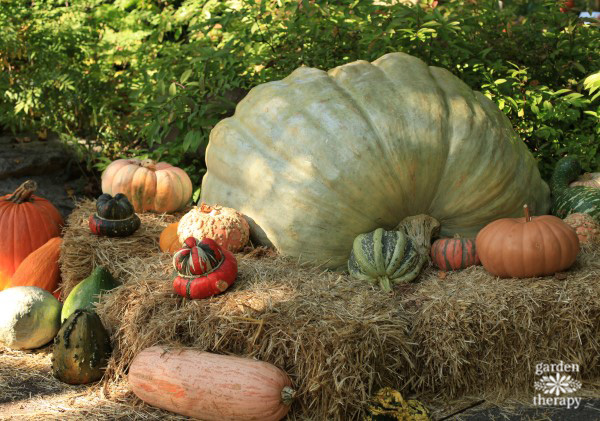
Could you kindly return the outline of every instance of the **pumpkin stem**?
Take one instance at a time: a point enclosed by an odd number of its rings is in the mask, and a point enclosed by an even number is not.
[[[36,190],[38,186],[36,182],[32,180],[27,180],[17,188],[11,196],[6,200],[8,200],[17,204],[20,204],[30,200],[32,195]]]
[[[525,222],[530,222],[531,220],[530,212],[527,204],[526,204],[522,207],[524,208]]]
[[[286,386],[282,389],[281,394],[281,402],[285,405],[290,406],[293,401],[294,400],[296,395],[296,391],[290,387]]]
[[[156,163],[154,160],[150,159],[146,159],[142,161],[140,165],[145,168],[149,169],[150,170],[156,170]]]

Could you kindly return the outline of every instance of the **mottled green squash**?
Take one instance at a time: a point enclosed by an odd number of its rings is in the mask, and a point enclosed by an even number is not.
[[[112,350],[110,342],[110,337],[97,314],[93,311],[78,309],[65,322],[55,338],[52,361],[52,369],[54,376],[63,382],[70,384],[86,384],[100,379],[103,374]]]
[[[565,157],[560,160],[556,166],[550,183],[552,195],[552,213],[560,218],[564,218],[569,215],[575,213],[581,213],[588,214],[598,223],[600,223],[600,189],[592,187],[581,186],[569,187],[569,184],[581,174],[582,169],[576,158],[572,157]]]
[[[327,71],[306,67],[298,68],[286,78],[257,86],[238,104],[234,116],[224,119],[212,129],[206,155],[207,172],[202,181],[201,200],[208,204],[217,204],[238,210],[248,218],[253,244],[274,245],[281,254],[335,268],[345,265],[355,236],[379,228],[392,229],[408,215],[428,214],[441,222],[441,236],[473,237],[488,223],[499,218],[519,216],[526,202],[536,215],[548,213],[550,206],[549,188],[541,178],[534,158],[515,132],[506,116],[484,95],[474,91],[447,70],[428,65],[417,58],[403,53],[390,53],[372,62],[356,61]]]
[[[415,280],[428,257],[418,252],[412,240],[405,234],[399,231],[386,231],[378,227],[375,231],[357,236],[354,242],[348,265],[349,273],[355,278],[368,281],[373,284],[378,284],[385,291],[390,292],[394,284],[406,283]]]

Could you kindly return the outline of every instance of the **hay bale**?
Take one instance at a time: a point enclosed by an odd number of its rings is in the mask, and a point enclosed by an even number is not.
[[[88,223],[89,216],[95,212],[95,201],[85,200],[78,204],[74,211],[70,214],[66,223],[59,262],[62,281],[60,288],[62,300],[78,283],[89,275],[95,266],[100,265],[107,266],[115,278],[125,283],[133,274],[132,269],[136,269],[128,260],[133,259],[145,259],[147,264],[153,264],[154,254],[159,252],[158,240],[161,232],[167,225],[180,219],[182,212],[173,215],[148,213],[138,214],[141,220],[141,226],[133,235],[121,238],[110,238],[91,234]]]
[[[441,280],[431,271],[410,298],[418,301],[418,309],[411,317],[411,330],[416,352],[414,359],[419,375],[412,384],[417,391],[438,393],[446,399],[472,394],[497,401],[513,396],[533,396],[535,365],[540,362],[557,363],[561,361],[580,364],[582,379],[588,381],[600,378],[600,248],[583,250],[573,268],[562,276],[527,279],[501,279],[491,276],[480,266],[453,273]]]
[[[358,419],[369,395],[381,386],[395,386],[408,395],[412,392],[446,401],[468,395],[500,400],[507,397],[533,396],[535,365],[540,362],[557,363],[561,361],[581,364],[581,380],[589,385],[600,377],[600,257],[600,247],[586,249],[566,276],[519,280],[499,280],[477,266],[439,278],[437,272],[429,268],[421,275],[419,283],[397,288],[394,294],[385,294],[345,275],[308,267],[258,250],[247,255],[238,254],[239,276],[234,286],[223,295],[206,300],[192,301],[173,295],[171,257],[158,251],[157,238],[163,227],[174,219],[142,214],[142,239],[90,239],[103,242],[76,253],[73,249],[88,231],[82,230],[91,207],[84,203],[75,211],[66,228],[65,243],[70,244],[70,254],[61,255],[62,266],[70,269],[74,279],[90,272],[93,262],[102,262],[127,282],[100,300],[98,311],[113,337],[114,352],[107,371],[108,388],[122,380],[133,357],[143,349],[153,345],[189,346],[208,351],[253,357],[272,363],[288,372],[300,393],[289,417],[296,419]]]
[[[235,285],[224,294],[207,300],[187,300],[172,293],[171,276],[158,276],[152,271],[142,270],[124,286],[103,298],[98,311],[106,325],[113,328],[114,354],[108,368],[108,376],[117,381],[125,372],[130,362],[142,349],[157,344],[192,347],[217,353],[243,355],[269,362],[285,370],[299,392],[299,398],[292,408],[293,416],[302,419],[333,419],[345,420],[357,418],[374,388],[388,383],[400,387],[411,374],[410,342],[407,336],[407,321],[394,296],[372,289],[360,282],[339,274],[298,265],[280,257],[257,257],[238,255],[239,275]],[[168,267],[170,259],[164,256],[161,261]]]

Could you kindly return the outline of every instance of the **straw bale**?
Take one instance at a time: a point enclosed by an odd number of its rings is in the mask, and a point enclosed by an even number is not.
[[[147,261],[151,262],[153,253],[159,252],[158,240],[161,232],[168,224],[179,220],[183,211],[172,215],[148,213],[138,214],[141,220],[141,226],[133,235],[121,238],[112,238],[93,235],[90,231],[88,223],[89,216],[95,212],[95,201],[83,200],[70,215],[63,233],[64,234],[59,262],[62,280],[60,289],[62,299],[66,297],[73,287],[90,274],[94,267],[103,265],[109,268],[114,277],[124,283],[132,274],[132,268],[136,267],[127,261],[133,258],[151,257]]]
[[[305,419],[356,419],[374,388],[386,384],[403,385],[410,374],[410,342],[407,336],[407,322],[393,295],[388,295],[342,275],[296,264],[280,257],[273,258],[238,255],[239,275],[234,287],[220,296],[206,300],[187,300],[172,293],[171,276],[158,277],[151,271],[141,271],[137,277],[103,298],[98,311],[106,325],[113,328],[115,353],[109,365],[108,377],[118,380],[125,372],[133,357],[143,349],[153,345],[187,346],[218,353],[242,355],[269,362],[285,370],[300,394],[293,408],[294,417]]]
[[[581,364],[581,379],[586,384],[598,384],[600,377],[600,247],[584,249],[572,270],[553,277],[502,280],[489,275],[481,266],[441,275],[430,267],[422,274],[418,283],[400,287],[389,295],[342,274],[304,266],[259,248],[247,255],[238,254],[239,275],[235,285],[223,295],[206,300],[192,301],[173,295],[171,258],[159,252],[156,242],[161,229],[170,221],[156,215],[142,216],[148,235],[129,248],[117,239],[107,239],[101,248],[75,249],[82,238],[82,211],[89,212],[83,203],[68,222],[64,243],[71,248],[60,259],[74,274],[81,258],[91,261],[84,272],[96,261],[102,261],[125,280],[125,284],[102,298],[97,310],[113,337],[114,352],[106,376],[108,389],[124,380],[130,362],[141,350],[152,345],[183,346],[220,353],[247,356],[270,362],[288,372],[300,393],[290,415],[291,419],[358,419],[368,396],[381,386],[397,387],[406,394],[416,393],[439,402],[466,396],[478,396],[497,402],[508,397],[533,396],[535,365],[540,362],[557,363],[561,361]],[[66,240],[72,229],[80,233]]]

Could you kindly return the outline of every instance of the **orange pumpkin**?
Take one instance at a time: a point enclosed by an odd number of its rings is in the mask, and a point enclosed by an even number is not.
[[[129,370],[128,379],[131,389],[136,396],[150,405],[184,415],[207,421],[244,421],[248,420],[277,421],[285,417],[289,409],[295,394],[287,374],[271,364],[253,359],[234,356],[220,355],[188,349],[172,349],[168,350],[155,346],[144,350],[133,359]]]
[[[586,245],[598,243],[600,242],[600,225],[595,221],[593,217],[588,214],[582,213],[572,213],[563,219],[563,221],[574,229],[581,245]]]
[[[22,286],[35,286],[46,290],[52,293],[58,299],[60,294],[57,290],[60,279],[60,271],[58,263],[62,241],[61,237],[54,237],[49,240],[42,246],[28,255],[21,263],[15,272],[9,284],[9,287]]]
[[[191,199],[192,193],[192,182],[184,170],[164,162],[158,162],[148,159],[142,161],[137,159],[120,159],[111,163],[102,174],[102,192],[113,196],[119,193],[125,194],[138,213],[149,211],[160,213],[177,211],[185,207]]]
[[[242,249],[247,243],[249,239],[249,226],[243,215],[235,209],[225,207],[217,205],[213,206],[202,203],[198,206],[193,208],[181,218],[177,231],[180,240],[182,244],[187,238],[192,237],[199,239],[210,238],[214,240],[218,245],[227,250],[234,253]]]
[[[466,268],[470,266],[480,264],[480,260],[476,250],[475,238],[465,238],[455,235],[455,238],[442,238],[435,241],[431,247],[430,255],[433,263],[440,269],[445,271],[458,270]]]
[[[170,253],[174,253],[180,249],[181,249],[182,245],[178,237],[177,231],[178,227],[178,222],[175,222],[168,225],[162,232],[159,239],[159,246],[161,251]]]
[[[0,290],[6,288],[13,274],[20,264],[29,254],[43,245],[51,238],[59,236],[64,222],[62,217],[56,208],[47,200],[33,194],[38,184],[30,180],[22,184],[14,193],[0,197]]]
[[[522,278],[551,275],[569,268],[575,261],[580,248],[578,239],[574,230],[559,218],[549,215],[530,217],[528,209],[525,205],[525,218],[506,218],[494,221],[483,228],[476,237],[476,247],[481,261],[485,269],[492,274],[503,278],[510,277]]]

